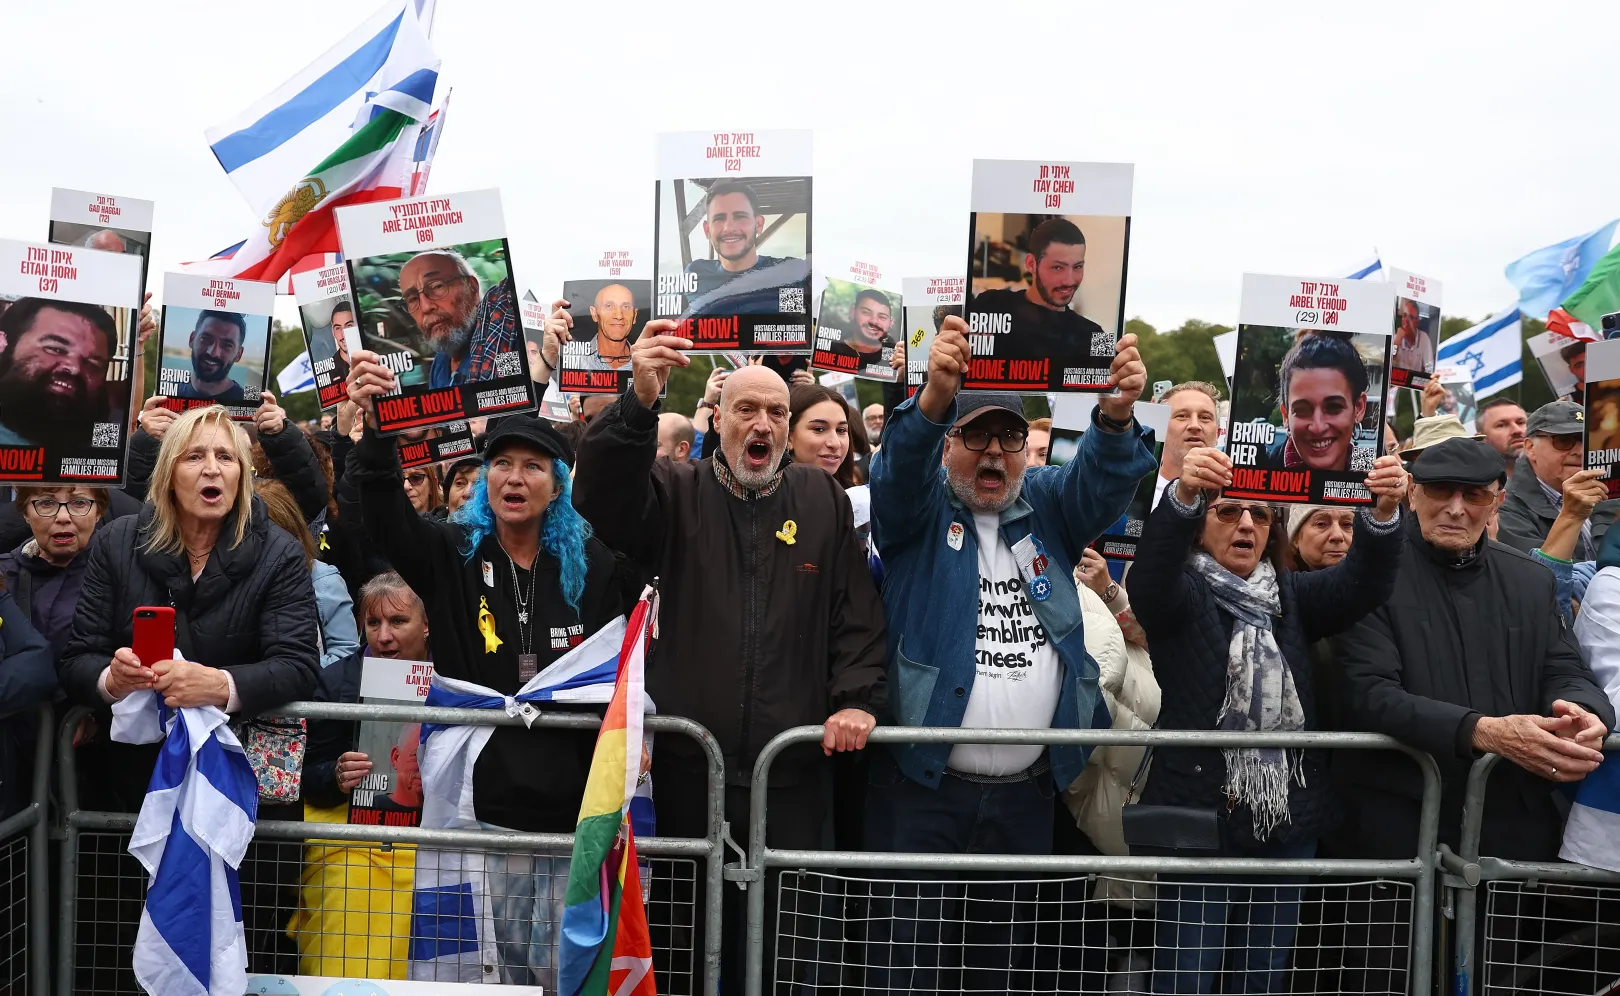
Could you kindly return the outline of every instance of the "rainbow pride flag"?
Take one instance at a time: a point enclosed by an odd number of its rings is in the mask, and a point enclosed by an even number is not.
[[[656,996],[651,947],[629,810],[640,780],[645,699],[644,668],[658,609],[658,594],[648,586],[631,617],[621,650],[614,691],[598,738],[577,825],[559,944],[559,991],[566,996]]]

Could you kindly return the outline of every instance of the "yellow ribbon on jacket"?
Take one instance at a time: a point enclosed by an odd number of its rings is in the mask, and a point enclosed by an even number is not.
[[[319,539],[319,550],[323,552],[329,551],[330,547],[328,541],[326,531],[323,530]]]
[[[487,597],[481,597],[477,621],[478,629],[484,638],[486,654],[495,652],[503,641],[496,635],[494,618],[487,604]]]
[[[788,545],[794,545],[797,527],[794,520],[789,519],[784,522],[780,530],[775,533],[776,538]]]

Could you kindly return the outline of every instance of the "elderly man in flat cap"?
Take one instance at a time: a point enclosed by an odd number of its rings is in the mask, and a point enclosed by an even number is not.
[[[1554,576],[1540,562],[1485,535],[1487,522],[1504,499],[1502,457],[1487,441],[1453,437],[1426,448],[1413,460],[1408,539],[1395,592],[1385,604],[1332,642],[1340,682],[1338,701],[1351,729],[1387,734],[1436,758],[1442,777],[1441,840],[1457,848],[1466,778],[1473,760],[1488,751],[1505,757],[1490,779],[1483,823],[1482,853],[1519,860],[1551,861],[1558,854],[1563,820],[1560,783],[1579,781],[1600,765],[1602,740],[1614,721],[1614,712],[1554,602]],[[1349,814],[1330,852],[1341,857],[1412,858],[1417,852],[1422,779],[1414,762],[1379,751],[1342,751],[1333,764]]]

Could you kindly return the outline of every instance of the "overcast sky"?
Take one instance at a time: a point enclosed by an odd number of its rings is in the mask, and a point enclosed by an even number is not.
[[[1620,139],[1612,112],[1620,2],[1419,2],[956,2],[681,3],[440,1],[433,37],[455,97],[429,189],[439,192],[501,187],[519,282],[551,294],[607,249],[633,249],[651,263],[653,136],[658,131],[811,127],[816,137],[814,244],[819,253],[873,261],[898,277],[959,273],[965,259],[970,163],[974,157],[1133,162],[1136,170],[1127,312],[1165,328],[1192,317],[1232,324],[1243,271],[1335,276],[1367,256],[1443,281],[1443,312],[1480,317],[1515,300],[1501,270],[1513,258],[1620,216]],[[237,242],[258,223],[208,151],[202,131],[249,106],[367,18],[379,0],[277,0],[273,3],[59,1],[4,5],[8,44],[0,66],[0,112],[8,153],[1,161],[0,236],[44,240],[52,185],[157,200],[152,289],[164,270]]]

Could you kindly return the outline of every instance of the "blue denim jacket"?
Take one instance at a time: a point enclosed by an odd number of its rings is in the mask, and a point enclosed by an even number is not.
[[[942,423],[932,422],[917,408],[915,396],[893,410],[871,472],[872,537],[885,565],[882,595],[888,625],[888,677],[891,707],[901,725],[960,727],[974,679],[979,600],[977,534],[973,516],[950,491],[941,465],[946,432],[958,414],[954,400]],[[1098,688],[1099,668],[1086,652],[1073,569],[1085,547],[1124,512],[1141,478],[1156,471],[1152,432],[1139,426],[1118,435],[1094,428],[1084,434],[1075,457],[1062,467],[1028,468],[1019,500],[1001,514],[1001,536],[1010,546],[1031,534],[1046,553],[1053,594],[1031,604],[1065,668],[1053,729],[1107,728],[1112,725]],[[937,788],[953,745],[893,745],[894,755],[903,774],[921,784]],[[1051,750],[1051,766],[1058,789],[1066,788],[1082,771],[1089,751],[1076,746]],[[962,525],[961,545],[954,550],[947,541],[952,522]]]

